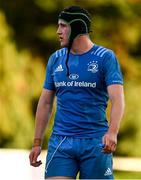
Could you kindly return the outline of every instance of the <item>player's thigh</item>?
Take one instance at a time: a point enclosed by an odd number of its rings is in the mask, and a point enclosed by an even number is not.
[[[113,161],[112,154],[106,154],[102,152],[101,152],[95,156],[91,157],[87,159],[82,162],[81,161],[80,170],[80,179],[113,179]]]
[[[45,178],[60,177],[65,177],[74,179],[76,176],[78,172],[78,164],[77,160],[73,158],[72,152],[73,152],[72,146],[66,138],[59,136],[52,136],[49,142],[49,147],[47,156],[46,161],[45,174]]]
[[[56,157],[54,157],[50,163],[48,167],[47,169],[46,167],[45,174],[45,178],[48,179],[46,178],[61,177],[65,177],[69,179],[75,179],[77,175],[78,171],[79,170],[77,161],[70,158]]]
[[[112,154],[107,154],[103,153],[103,150],[101,145],[102,141],[102,139],[100,138],[98,139],[94,138],[90,140],[87,140],[83,141],[83,146],[85,150],[84,151],[81,157],[80,164],[80,179],[113,179],[113,158]]]

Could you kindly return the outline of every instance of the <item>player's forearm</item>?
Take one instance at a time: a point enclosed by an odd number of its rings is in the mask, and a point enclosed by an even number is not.
[[[38,139],[41,140],[42,141],[45,131],[48,121],[49,121],[52,110],[53,104],[53,99],[50,101],[47,100],[43,97],[45,96],[41,96],[39,101],[36,113],[35,129],[35,132],[34,139]],[[37,143],[36,142],[35,140],[34,143],[35,144],[41,144],[39,143],[41,142],[37,140]]]
[[[112,99],[112,103],[110,115],[110,121],[109,132],[118,134],[118,133],[120,126],[121,121],[124,113],[124,105],[125,107],[124,102],[124,98],[122,94],[121,97],[117,98],[116,97],[113,101]]]
[[[52,108],[52,106],[48,104],[44,105],[39,105],[37,109],[36,115],[35,130],[35,137],[33,138],[42,139],[43,139],[44,133],[48,122],[51,114]]]

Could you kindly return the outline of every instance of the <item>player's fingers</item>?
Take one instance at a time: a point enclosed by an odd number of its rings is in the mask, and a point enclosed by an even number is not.
[[[38,165],[37,160],[38,154],[34,151],[33,150],[30,154],[29,159],[30,157],[30,165],[34,166],[35,167]]]
[[[110,143],[109,138],[105,137],[104,146],[105,144],[104,149],[105,150],[109,150],[110,148]]]
[[[111,151],[114,152],[116,149],[116,144],[114,142],[111,147]]]
[[[34,155],[34,152],[31,152],[29,156],[30,164],[32,163]]]
[[[110,154],[111,152],[111,150],[108,150],[106,149],[102,151],[103,153]]]
[[[103,150],[104,153],[113,153],[116,149],[116,144],[114,142],[112,145],[106,146]]]
[[[103,145],[105,145],[103,149],[103,152],[106,153],[111,153],[111,151],[110,142],[108,138],[105,138],[105,144]]]
[[[43,163],[40,161],[35,161],[37,162],[32,162],[31,164],[32,166],[37,167],[41,165]]]
[[[33,156],[32,162],[33,164],[37,162],[38,154],[35,152]]]
[[[109,146],[105,146],[103,149],[103,152],[106,153],[111,153],[111,148],[110,150]]]
[[[102,144],[104,144],[104,149],[106,147],[107,143],[107,139],[106,135],[105,135],[102,140]]]

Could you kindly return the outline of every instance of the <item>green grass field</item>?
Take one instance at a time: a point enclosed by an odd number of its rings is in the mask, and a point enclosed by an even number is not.
[[[131,180],[136,179],[141,179],[141,172],[135,172],[121,171],[114,171],[114,174],[115,180],[118,179],[133,179]]]
[[[133,179],[131,180],[137,179],[141,179],[141,172],[136,172],[122,171],[114,171],[114,176],[115,180],[120,179]],[[77,180],[79,180],[79,173],[77,176]]]

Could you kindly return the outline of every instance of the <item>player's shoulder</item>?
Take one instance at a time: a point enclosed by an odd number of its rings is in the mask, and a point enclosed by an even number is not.
[[[52,65],[57,62],[58,59],[59,61],[59,58],[67,54],[67,48],[62,48],[58,50],[57,50],[50,55],[49,59],[48,64]]]
[[[53,54],[53,56],[54,58],[58,58],[66,55],[67,53],[67,48],[63,48],[56,50]]]
[[[114,54],[113,50],[110,49],[106,47],[99,45],[95,45],[94,49],[96,50],[93,52],[93,56],[94,55],[98,57],[103,58],[108,57],[114,55]]]

